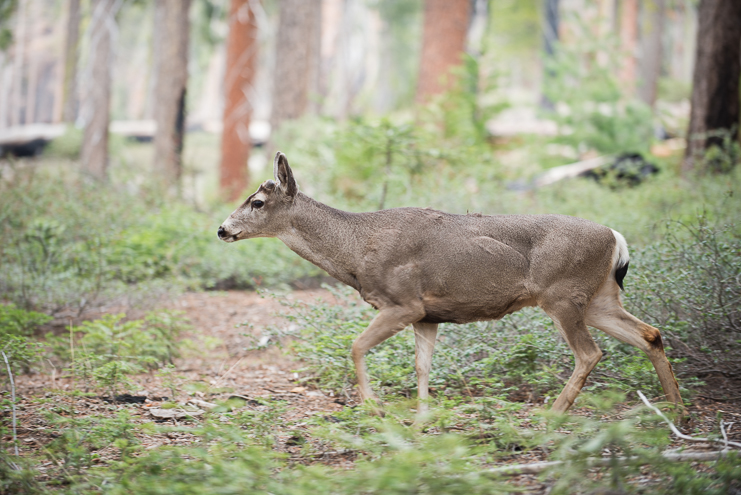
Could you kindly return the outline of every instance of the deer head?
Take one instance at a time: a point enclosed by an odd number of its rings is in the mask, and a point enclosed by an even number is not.
[[[220,239],[226,242],[234,242],[238,240],[260,237],[275,237],[280,232],[290,226],[290,211],[293,205],[298,189],[286,157],[283,153],[277,152],[274,161],[274,173],[275,181],[269,180],[261,184],[257,191],[248,197],[246,201],[231,214],[218,229],[217,234]]]

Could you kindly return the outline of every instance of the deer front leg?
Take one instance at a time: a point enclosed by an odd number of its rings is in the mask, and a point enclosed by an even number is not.
[[[423,317],[424,313],[420,315],[418,311],[398,306],[394,307],[383,308],[366,329],[354,342],[352,348],[352,358],[355,365],[358,384],[358,389],[362,402],[371,399],[376,401],[378,400],[370,387],[369,379],[365,363],[365,355],[372,348],[396,334],[407,326]]]
[[[414,325],[416,354],[415,365],[418,383],[418,415],[422,415],[428,411],[428,407],[427,400],[429,396],[429,377],[432,359],[436,339],[438,324],[416,322]]]

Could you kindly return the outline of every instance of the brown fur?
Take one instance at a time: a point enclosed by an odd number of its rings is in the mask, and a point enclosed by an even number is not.
[[[415,335],[434,340],[417,346],[420,398],[426,398],[430,358],[438,323],[449,322],[460,323],[496,319],[527,306],[540,306],[551,317],[577,357],[574,373],[552,408],[565,411],[572,403],[601,354],[585,325],[619,329],[616,336],[645,350],[654,362],[668,396],[675,402],[681,400],[673,376],[664,356],[658,331],[623,311],[615,278],[616,237],[609,228],[583,219],[559,215],[456,215],[429,209],[399,208],[366,213],[346,213],[318,202],[299,192],[285,156],[278,152],[275,162],[275,177],[279,184],[267,181],[223,223],[218,235],[227,241],[259,237],[277,237],[298,254],[327,271],[334,278],[358,290],[362,297],[380,312],[352,347],[362,399],[373,398],[363,360],[366,351],[409,325],[415,325]],[[254,206],[255,197],[265,203],[260,209]]]

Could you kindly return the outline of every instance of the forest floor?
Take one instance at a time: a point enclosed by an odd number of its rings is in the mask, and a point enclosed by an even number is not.
[[[216,403],[236,396],[245,399],[243,407],[265,412],[273,401],[284,401],[285,411],[278,417],[273,429],[274,449],[286,454],[292,463],[310,464],[321,463],[342,468],[350,468],[360,453],[352,450],[339,449],[330,442],[312,439],[310,429],[320,417],[329,422],[340,421],[333,415],[343,409],[358,404],[354,390],[348,396],[338,397],[315,388],[298,370],[302,366],[279,347],[271,346],[263,350],[249,350],[262,338],[263,330],[272,325],[285,327],[292,324],[283,315],[293,310],[275,298],[250,291],[186,293],[171,304],[172,308],[184,311],[194,328],[181,338],[189,339],[182,356],[175,361],[178,387],[176,400],[182,404],[189,403],[200,409],[208,409],[207,403]],[[73,380],[52,370],[16,377],[17,394],[21,399],[18,409],[18,436],[21,446],[21,455],[43,454],[45,445],[58,436],[57,430],[50,425],[44,413],[52,411],[63,416],[114,415],[127,408],[135,424],[154,423],[184,426],[181,430],[157,433],[150,428],[135,434],[144,449],[189,444],[196,438],[187,432],[187,427],[197,424],[199,418],[162,419],[152,414],[166,401],[172,402],[171,391],[155,373],[134,376],[133,395],[141,397],[142,402],[112,404],[101,397],[80,395],[71,391],[81,388]],[[704,436],[717,429],[719,414],[736,425],[729,428],[729,440],[741,441],[741,396],[724,401],[710,399],[717,393],[717,387],[709,387],[694,398],[689,409],[692,419],[684,432],[696,436]],[[286,300],[310,303],[319,300],[334,302],[332,294],[324,289],[291,292],[283,296]],[[513,453],[503,461],[509,464],[520,464],[545,460],[544,453],[537,449]],[[523,475],[512,479],[515,484],[524,487],[531,493],[539,493],[547,488],[535,475]],[[526,403],[515,415],[523,421],[521,427],[537,429],[543,426],[529,419],[533,409],[543,406],[538,403]],[[677,441],[670,448],[685,447],[691,451],[718,450],[715,445]],[[100,449],[97,463],[107,463],[117,455],[114,447]],[[54,476],[53,459],[48,459],[39,469]],[[449,431],[476,435],[453,424],[448,426]],[[592,415],[591,409],[574,408],[571,412],[580,415]],[[438,427],[429,427],[426,433],[439,434]]]

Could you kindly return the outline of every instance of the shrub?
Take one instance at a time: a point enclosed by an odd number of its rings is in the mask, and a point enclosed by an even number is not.
[[[699,368],[721,369],[725,373],[733,373],[741,356],[741,264],[741,234],[734,224],[714,225],[706,216],[699,216],[695,222],[669,222],[665,239],[635,253],[631,267],[637,266],[636,277],[628,281],[627,304],[642,319],[662,329],[672,347],[673,355],[687,358],[695,371]]]
[[[175,293],[187,287],[252,288],[263,285],[278,285],[319,276],[320,270],[297,256],[276,239],[257,239],[231,247],[219,241],[214,234],[219,222],[229,214],[226,206],[204,214],[177,200],[166,202],[156,191],[132,193],[121,184],[91,185],[72,173],[62,178],[63,165],[59,165],[60,170],[42,169],[35,171],[20,167],[6,180],[0,180],[0,235],[4,239],[0,249],[0,296],[26,309],[41,309],[47,313],[80,316],[92,309],[111,303],[126,306],[150,306],[164,295]]]
[[[10,364],[15,367],[20,366],[27,369],[36,358],[41,350],[41,345],[32,339],[32,334],[35,329],[51,320],[50,316],[40,313],[21,309],[12,304],[0,305],[0,348],[5,354]],[[4,363],[0,367],[4,367]]]

